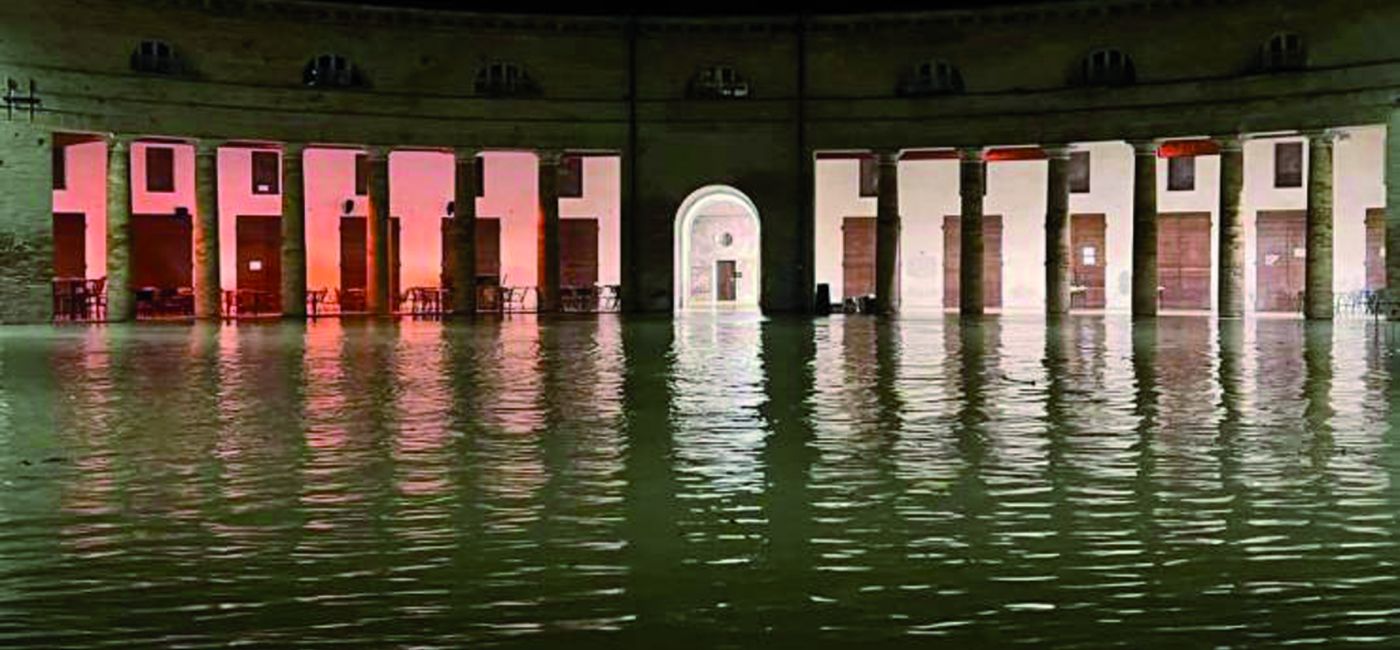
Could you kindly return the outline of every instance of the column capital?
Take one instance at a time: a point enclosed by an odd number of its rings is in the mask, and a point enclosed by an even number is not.
[[[984,161],[985,147],[961,147],[957,149],[959,160],[964,163],[980,163]]]
[[[899,161],[902,152],[898,149],[877,149],[872,152],[878,165],[897,165]]]
[[[1158,151],[1160,141],[1157,139],[1133,139],[1125,141],[1134,149],[1135,155],[1142,156],[1156,156]]]
[[[1068,160],[1070,156],[1076,149],[1072,144],[1050,144],[1042,145],[1040,148],[1049,159]]]
[[[1223,134],[1210,137],[1219,147],[1221,152],[1241,152],[1246,136],[1240,134]]]
[[[390,146],[376,145],[366,146],[362,149],[367,155],[370,161],[375,162],[381,162],[387,160],[392,150]]]
[[[118,151],[124,151],[129,150],[130,146],[139,138],[128,134],[121,134],[114,133],[107,134],[104,138],[109,148]]]
[[[283,157],[297,155],[304,153],[307,148],[306,143],[298,142],[284,142],[280,144]]]
[[[564,157],[564,151],[559,149],[538,149],[536,152],[540,166],[557,166],[561,164]]]
[[[192,143],[197,157],[210,157],[215,156],[220,148],[227,141],[220,139],[206,139],[202,138],[193,140]]]
[[[468,164],[475,164],[481,153],[478,149],[470,147],[459,147],[452,149],[455,163],[459,165]]]
[[[1330,147],[1340,140],[1346,139],[1346,135],[1334,129],[1314,129],[1301,131],[1301,135],[1306,137],[1310,146],[1317,146]]]

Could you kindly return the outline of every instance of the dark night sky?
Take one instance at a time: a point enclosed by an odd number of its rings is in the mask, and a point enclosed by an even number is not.
[[[659,16],[754,15],[794,14],[802,11],[819,14],[914,11],[944,9],[965,9],[993,6],[1042,4],[1064,0],[871,0],[855,3],[842,3],[836,8],[827,8],[836,2],[818,0],[781,2],[773,0],[653,0],[646,2],[622,0],[518,0],[514,2],[503,0],[319,0],[340,4],[415,7],[438,9],[457,9],[465,11],[523,14],[623,15],[630,14]]]

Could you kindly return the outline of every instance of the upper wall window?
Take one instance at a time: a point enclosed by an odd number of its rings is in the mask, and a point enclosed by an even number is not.
[[[251,167],[252,193],[256,195],[274,195],[279,193],[280,180],[279,153],[275,151],[252,151],[251,156]]]
[[[175,191],[175,170],[174,149],[169,147],[149,147],[145,151],[146,190],[151,193],[171,193]]]
[[[1136,81],[1135,67],[1130,57],[1119,49],[1104,48],[1090,52],[1082,61],[1079,68],[1077,81],[1082,85],[1093,86],[1117,86],[1130,85]]]
[[[1303,69],[1307,62],[1306,49],[1302,39],[1297,33],[1281,32],[1273,35],[1261,46],[1260,59],[1260,68],[1264,71],[1286,71]]]
[[[305,85],[313,87],[342,88],[357,87],[365,85],[364,79],[359,69],[343,56],[332,54],[323,54],[310,60],[304,68],[303,79]]]
[[[1303,142],[1277,142],[1274,148],[1275,154],[1274,187],[1279,188],[1298,188],[1303,186]]]
[[[898,91],[902,96],[922,96],[964,93],[964,83],[960,70],[947,61],[941,60],[925,61],[916,66],[900,84]]]
[[[1194,156],[1177,156],[1168,159],[1168,167],[1167,190],[1172,191],[1190,191],[1195,189],[1196,160]]]
[[[879,173],[877,161],[874,155],[860,156],[859,163],[859,196],[865,198],[878,196]]]
[[[52,146],[52,189],[57,190],[63,190],[67,189],[67,165],[66,148],[63,144],[55,143]]]
[[[133,50],[130,60],[130,66],[133,71],[144,73],[171,75],[183,73],[183,66],[180,59],[172,45],[167,42],[158,40],[144,40]]]
[[[750,96],[750,85],[733,67],[725,65],[714,65],[700,69],[692,78],[688,87],[688,96],[695,98],[741,98]]]
[[[1067,174],[1070,193],[1090,193],[1090,183],[1091,179],[1090,170],[1090,151],[1073,151],[1070,155]]]
[[[584,194],[584,184],[583,157],[576,155],[567,155],[562,158],[559,170],[559,179],[557,189],[558,198],[582,198]]]
[[[506,62],[493,62],[482,67],[478,72],[474,82],[475,92],[480,95],[497,96],[527,96],[537,94],[539,89],[523,68],[518,64]]]

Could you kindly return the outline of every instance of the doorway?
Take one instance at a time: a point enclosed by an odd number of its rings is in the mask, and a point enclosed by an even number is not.
[[[1365,226],[1366,247],[1365,260],[1365,289],[1369,291],[1375,291],[1386,288],[1387,284],[1386,257],[1386,249],[1385,245],[1386,235],[1385,213],[1383,208],[1371,208],[1366,211]]]
[[[53,213],[54,258],[54,278],[74,279],[86,278],[86,215],[82,213]]]
[[[1262,312],[1299,312],[1302,308],[1302,299],[1305,283],[1306,247],[1306,212],[1299,210],[1261,211],[1257,214],[1256,229],[1257,244],[1256,265],[1256,310]]]
[[[737,283],[738,279],[737,262],[730,260],[721,260],[716,262],[716,301],[733,303],[737,298]]]
[[[1161,213],[1158,217],[1158,264],[1159,308],[1173,310],[1209,310],[1211,297],[1211,216],[1209,212],[1194,213]]]
[[[1106,214],[1076,214],[1071,216],[1071,279],[1071,309],[1102,309],[1106,307],[1105,278],[1106,259],[1105,255],[1106,237]]]
[[[721,306],[727,309],[756,308],[759,303],[761,280],[761,224],[756,206],[746,195],[733,187],[714,185],[695,190],[682,204],[677,214],[674,242],[674,304],[678,310]]]
[[[236,285],[238,289],[237,312],[243,314],[279,313],[281,309],[280,298],[281,272],[281,217],[269,215],[239,215],[236,222]]]
[[[842,296],[847,300],[875,295],[876,238],[877,234],[876,219],[872,217],[845,217],[842,224],[842,269],[843,277]]]
[[[1003,224],[1001,215],[984,215],[982,219],[983,237],[983,308],[1000,308],[1002,303],[1002,242]],[[961,226],[961,216],[949,214],[944,221],[944,295],[943,304],[945,308],[958,308],[960,304]]]

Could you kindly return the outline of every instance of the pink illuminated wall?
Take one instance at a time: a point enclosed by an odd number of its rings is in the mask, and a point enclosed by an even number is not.
[[[620,221],[621,161],[620,156],[591,156],[583,159],[583,196],[579,198],[565,198],[560,200],[560,218],[595,218],[599,220],[598,271],[598,282],[601,286],[621,284],[621,266],[620,261],[621,227]]]
[[[455,164],[453,154],[439,152],[408,151],[393,153],[390,158],[390,213],[400,219],[400,285],[403,290],[419,286],[441,286],[442,262],[442,246],[441,225],[446,213],[447,203],[453,199],[455,188],[454,170]]]
[[[218,183],[220,263],[221,287],[226,290],[237,289],[237,218],[241,215],[281,215],[281,194],[254,194],[252,190],[252,149],[239,147],[220,149],[218,156]]]
[[[106,276],[106,204],[107,144],[100,141],[71,145],[66,148],[67,169],[66,189],[53,191],[53,211],[60,213],[82,213],[86,215],[85,258],[86,277],[94,279]]]
[[[354,196],[355,162],[356,151],[336,149],[307,149],[304,156],[306,249],[308,269],[308,287],[312,289],[334,289],[340,286],[339,220],[343,213],[342,203],[348,198],[354,201],[353,213],[361,217],[367,214],[367,198]]]
[[[478,202],[478,217],[501,219],[501,244],[502,284],[509,286],[537,286],[537,266],[539,213],[537,205],[538,177],[538,162],[535,154],[526,152],[489,152],[482,155],[485,160],[485,194]]]

